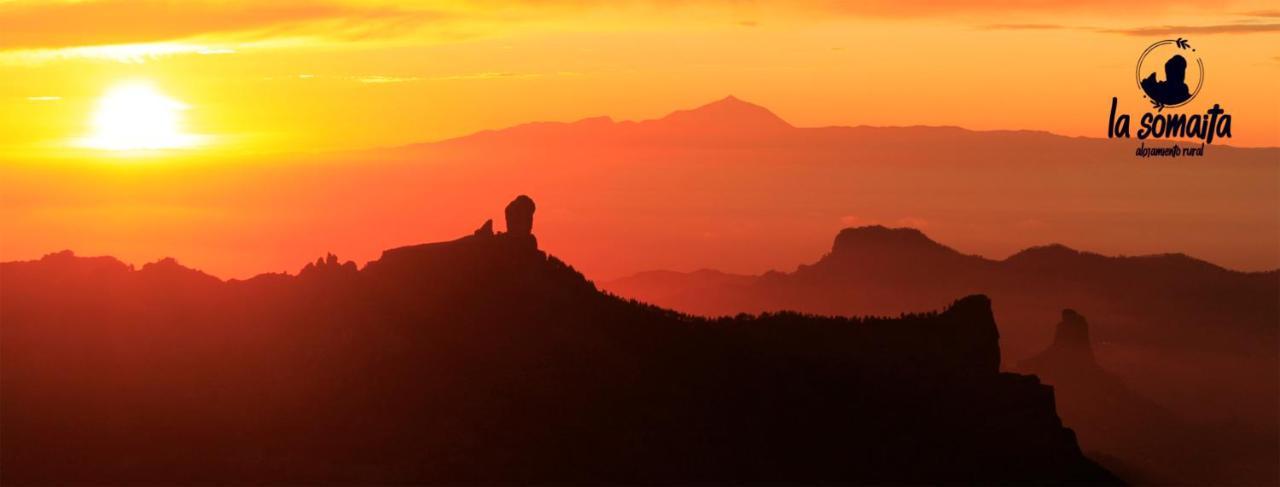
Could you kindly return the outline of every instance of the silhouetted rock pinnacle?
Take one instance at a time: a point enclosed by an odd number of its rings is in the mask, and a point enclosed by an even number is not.
[[[507,233],[514,235],[532,235],[533,215],[537,207],[531,198],[525,195],[521,195],[517,197],[506,207],[505,212],[507,228]]]
[[[1063,309],[1051,346],[1038,355],[1020,362],[1019,369],[1035,374],[1056,390],[1059,410],[1064,422],[1074,428],[1081,441],[1100,462],[1123,473],[1126,479],[1141,485],[1201,484],[1238,485],[1240,480],[1259,474],[1240,472],[1225,473],[1215,464],[1222,463],[1234,467],[1242,453],[1257,448],[1243,443],[1235,435],[1227,442],[1213,439],[1224,434],[1217,428],[1205,428],[1186,422],[1136,391],[1117,376],[1096,363],[1087,320],[1073,309]],[[1205,455],[1200,445],[1216,445],[1214,455]],[[1215,459],[1220,455],[1227,456],[1227,461]],[[1178,447],[1181,445],[1198,445],[1194,448]]]
[[[299,273],[300,277],[330,276],[339,275],[348,275],[355,274],[358,270],[356,264],[351,261],[341,262],[335,254],[329,253],[323,258],[318,258],[315,262],[307,264]]]
[[[1082,357],[1087,357],[1089,361],[1093,362],[1093,354],[1089,334],[1087,322],[1083,316],[1071,309],[1063,309],[1062,314],[1062,320],[1057,326],[1054,343],[1054,347]]]
[[[1097,368],[1090,339],[1087,320],[1073,309],[1064,309],[1061,314],[1061,320],[1057,325],[1053,343],[1043,352],[1022,362],[1023,366],[1029,369],[1036,370],[1066,368]]]

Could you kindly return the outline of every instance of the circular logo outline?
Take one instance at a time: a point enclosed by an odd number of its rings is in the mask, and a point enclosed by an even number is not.
[[[1138,60],[1135,70],[1135,80],[1144,97],[1151,100],[1154,107],[1159,110],[1181,106],[1187,104],[1195,98],[1203,85],[1205,74],[1202,58],[1197,54],[1195,57],[1199,73],[1198,81],[1195,89],[1186,100],[1174,105],[1166,105],[1154,99],[1150,95],[1142,85],[1142,69],[1143,63],[1148,54],[1149,54],[1158,47],[1168,44],[1173,44],[1181,50],[1185,50],[1189,49],[1193,52],[1197,52],[1195,49],[1191,49],[1187,39],[1178,38],[1176,39],[1168,39],[1156,42],[1146,48]]]

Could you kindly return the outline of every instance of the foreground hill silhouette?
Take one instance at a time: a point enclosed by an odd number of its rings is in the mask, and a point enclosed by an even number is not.
[[[706,320],[602,294],[571,267],[540,250],[531,229],[534,204],[523,196],[507,208],[509,232],[494,234],[491,223],[459,240],[391,249],[362,269],[328,255],[298,273],[224,282],[167,260],[135,269],[112,258],[52,254],[38,261],[0,264],[5,290],[0,296],[0,420],[0,479],[7,483],[656,483],[1115,483],[1117,479],[1084,457],[1055,412],[1053,391],[1034,377],[1001,372],[997,330],[987,297],[967,296],[936,312],[885,319],[828,318],[790,313]]]
[[[603,285],[617,294],[686,312],[711,316],[785,309],[836,315],[894,314],[902,310],[933,309],[949,301],[948,296],[984,293],[993,299],[1007,365],[1068,382],[1058,395],[1059,404],[1067,413],[1068,425],[1089,430],[1083,448],[1105,452],[1142,473],[1132,480],[1259,484],[1280,482],[1276,459],[1280,452],[1280,429],[1277,425],[1279,366],[1276,347],[1280,317],[1280,272],[1238,273],[1180,254],[1127,257],[1109,257],[1055,245],[1027,249],[1001,261],[966,255],[933,241],[916,229],[875,226],[845,229],[838,234],[830,252],[811,265],[803,265],[791,273],[771,272],[756,276],[726,274],[707,270],[689,273],[663,271],[643,273]],[[1023,369],[1019,363],[1044,349],[1056,332],[1048,318],[1067,305],[1093,317],[1098,363],[1112,372],[1103,375],[1092,357],[1069,366]],[[1168,409],[1179,420],[1163,422],[1171,429],[1157,435],[1170,441],[1144,443],[1152,451],[1134,447],[1128,432],[1097,427],[1101,424],[1134,424],[1127,419]],[[1197,450],[1194,468],[1175,462],[1151,462],[1151,457],[1172,458],[1185,453],[1188,443],[1216,446]],[[1151,409],[1119,395],[1116,378],[1160,407]],[[1125,404],[1113,410],[1102,404]]]

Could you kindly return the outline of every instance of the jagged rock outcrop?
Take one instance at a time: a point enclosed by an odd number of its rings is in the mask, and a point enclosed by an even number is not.
[[[299,277],[308,277],[329,276],[343,274],[354,274],[358,270],[356,264],[352,261],[340,262],[337,256],[331,253],[327,253],[325,258],[318,258],[315,262],[307,264],[299,273]]]
[[[494,236],[493,225],[493,219],[487,219],[484,224],[473,233],[473,235],[478,236]]]

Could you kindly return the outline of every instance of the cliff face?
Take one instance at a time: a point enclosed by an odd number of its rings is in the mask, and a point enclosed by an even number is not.
[[[1053,391],[1033,377],[999,372],[998,338],[989,300],[979,295],[961,299],[942,312],[883,319],[830,318],[786,313],[705,320],[604,295],[569,266],[539,250],[531,234],[479,232],[459,240],[392,250],[360,269],[331,257],[309,264],[299,276],[265,275],[246,281],[221,282],[173,264],[138,271],[111,259],[84,259],[61,253],[39,261],[2,264],[4,293],[0,294],[1,481],[12,482],[301,483],[580,482],[584,483],[761,482],[820,483],[1110,483],[1116,479],[1086,458],[1055,413]]]
[[[1018,369],[1032,373],[1053,386],[1059,398],[1058,405],[1062,420],[1074,429],[1090,455],[1131,482],[1150,485],[1258,485],[1257,479],[1277,479],[1272,455],[1276,439],[1273,434],[1237,423],[1199,424],[1177,415],[1132,389],[1127,383],[1097,363],[1088,320],[1076,311],[1067,308],[1056,326],[1054,340],[1045,350],[1019,363]]]
[[[1000,327],[1001,348],[1008,367],[1043,351],[1056,331],[1045,318],[1066,307],[1082,311],[1096,321],[1089,333],[1100,346],[1088,351],[1082,336],[1075,343],[1140,393],[1185,418],[1203,423],[1243,422],[1271,442],[1265,448],[1267,460],[1251,466],[1270,473],[1253,478],[1252,483],[1274,483],[1280,474],[1273,460],[1280,452],[1280,429],[1275,412],[1280,405],[1280,355],[1275,347],[1280,319],[1280,271],[1256,273],[1235,272],[1185,255],[1106,256],[1055,245],[1030,248],[1001,261],[965,255],[931,240],[917,230],[862,227],[842,230],[828,254],[789,273],[772,272],[757,276],[730,275],[707,271],[697,273],[651,272],[604,284],[609,291],[672,309],[709,316],[784,309],[836,315],[895,314],[904,310],[937,309],[959,296],[981,293],[992,298]],[[1060,403],[1077,399],[1060,393]]]

